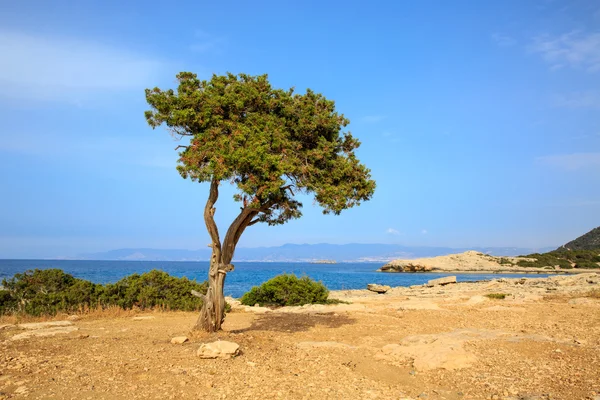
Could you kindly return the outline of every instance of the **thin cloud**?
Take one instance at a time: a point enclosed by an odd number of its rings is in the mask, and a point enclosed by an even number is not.
[[[600,109],[600,93],[589,91],[584,92],[575,92],[567,94],[555,95],[552,100],[552,105],[559,108],[578,109]]]
[[[589,72],[596,72],[600,71],[600,32],[588,33],[577,31],[574,31],[557,36],[544,35],[534,38],[531,48],[532,51],[541,55],[544,60],[555,70],[567,67],[585,70]]]
[[[387,234],[396,235],[400,235],[400,232],[397,230],[393,228],[388,228],[386,231]]]
[[[163,66],[158,60],[134,54],[127,50],[114,48],[93,42],[63,37],[48,37],[9,31],[0,31],[0,51],[3,60],[0,64],[0,97],[42,100],[52,100],[70,98],[74,95],[90,92],[135,89],[155,83]]]
[[[501,47],[507,47],[514,46],[517,42],[515,39],[507,35],[499,33],[493,33],[491,36],[492,41],[497,45]]]
[[[550,166],[569,171],[574,171],[584,169],[593,169],[600,168],[600,152],[591,152],[587,153],[577,153],[537,157],[536,161],[541,164]]]
[[[362,123],[363,122],[370,123],[375,123],[380,122],[386,118],[385,116],[379,115],[368,115],[370,116],[365,116],[361,118]]]

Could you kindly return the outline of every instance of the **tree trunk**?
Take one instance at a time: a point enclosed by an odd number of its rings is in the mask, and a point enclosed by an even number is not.
[[[208,289],[203,302],[200,315],[193,329],[209,332],[215,332],[220,330],[225,316],[225,301],[223,292],[225,279],[227,272],[231,269],[218,261],[214,249],[209,271],[208,282]]]
[[[199,317],[194,327],[195,330],[203,330],[207,332],[215,332],[220,330],[225,317],[224,283],[227,273],[233,270],[234,266],[230,264],[238,241],[245,228],[250,224],[252,219],[259,211],[254,209],[243,208],[241,212],[231,225],[228,230],[222,245],[219,236],[218,229],[214,220],[215,210],[214,205],[218,198],[218,181],[212,180],[209,197],[204,210],[204,217],[206,226],[212,241],[210,245],[212,252],[208,277],[208,288],[205,296],[198,293],[192,293],[203,298],[203,303]]]

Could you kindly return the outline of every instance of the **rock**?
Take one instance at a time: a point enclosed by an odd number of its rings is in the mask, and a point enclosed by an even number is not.
[[[389,289],[390,291],[391,287],[387,285],[371,284],[367,284],[367,289],[374,292],[381,294],[386,293]]]
[[[82,318],[78,315],[70,315],[67,319],[70,321],[76,321],[78,320]]]
[[[182,344],[189,341],[188,337],[184,336],[176,336],[178,337],[173,337],[171,340],[171,344]]]
[[[35,330],[48,328],[53,327],[60,327],[69,326],[73,325],[71,321],[48,321],[50,322],[31,323],[19,324],[16,326],[20,329],[31,330]]]
[[[155,319],[155,317],[153,316],[137,316],[132,318],[134,321],[149,320]]]
[[[455,283],[457,283],[456,276],[449,276],[445,277],[431,280],[429,280],[426,286],[431,287],[439,285],[445,285]]]
[[[411,262],[393,261],[381,267],[378,271],[383,272],[430,272],[433,268],[430,266],[425,265]]]
[[[45,337],[54,336],[58,334],[67,334],[74,331],[77,331],[79,328],[72,326],[60,326],[58,327],[49,328],[43,329],[36,329],[28,331],[12,336],[10,339],[14,341],[19,340],[28,339],[32,337]]]
[[[216,358],[227,359],[232,357],[238,355],[239,351],[239,346],[237,343],[226,341],[215,341],[217,342],[206,343],[202,344],[197,351],[197,356],[204,359],[212,359]]]

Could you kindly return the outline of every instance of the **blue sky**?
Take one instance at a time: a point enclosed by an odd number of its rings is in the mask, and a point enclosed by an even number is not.
[[[373,200],[338,216],[325,216],[306,198],[303,218],[279,227],[253,226],[246,231],[239,245],[249,247],[299,243],[394,243],[411,245],[536,247],[560,245],[600,225],[600,4],[596,1],[377,1],[233,2],[41,1],[21,0],[0,5],[0,184],[0,258],[53,257],[125,247],[200,248],[209,242],[201,216],[208,188],[182,179],[175,170],[177,145],[165,130],[151,130],[144,121],[145,87],[173,88],[178,71],[192,71],[207,79],[213,73],[268,73],[274,87],[310,88],[336,101],[336,107],[352,121],[349,128],[362,142],[358,157],[371,169],[378,186]],[[230,199],[233,192],[223,188],[216,217],[223,230],[239,209]]]

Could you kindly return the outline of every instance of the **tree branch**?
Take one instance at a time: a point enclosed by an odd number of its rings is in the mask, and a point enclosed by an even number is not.
[[[261,221],[259,220],[261,219],[257,218],[253,220],[248,223],[248,226],[251,226]]]
[[[212,241],[213,247],[213,253],[217,253],[217,258],[219,258],[221,254],[221,244],[219,236],[218,228],[214,220],[214,214],[216,210],[214,206],[218,198],[218,180],[214,179],[211,182],[209,196],[206,203],[204,211],[204,218],[206,226]]]
[[[173,150],[179,150],[177,149],[182,148],[186,149],[190,146],[179,145]]]
[[[191,290],[191,294],[194,296],[201,298],[203,300],[205,300],[206,296],[205,295],[201,293],[196,291],[197,290]]]

